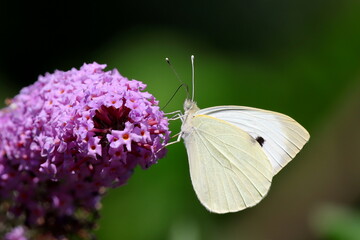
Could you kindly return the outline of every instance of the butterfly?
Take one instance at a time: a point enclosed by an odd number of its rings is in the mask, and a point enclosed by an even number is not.
[[[292,160],[303,147],[310,137],[306,129],[290,117],[283,114],[255,108],[239,106],[221,106],[199,109],[193,99],[187,98],[184,103],[184,114],[178,115],[182,122],[181,130],[178,137],[177,143],[182,138],[186,147],[189,163],[191,180],[198,199],[210,212],[219,213],[236,212],[255,205],[261,201],[268,193],[273,178],[288,162]],[[194,66],[194,57],[191,56],[192,66]],[[194,69],[193,71],[193,86],[194,84]]]

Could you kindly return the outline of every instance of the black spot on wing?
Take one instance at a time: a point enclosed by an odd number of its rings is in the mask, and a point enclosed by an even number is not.
[[[260,145],[262,148],[265,141],[265,139],[260,136],[259,136],[255,138],[257,139],[256,140]]]

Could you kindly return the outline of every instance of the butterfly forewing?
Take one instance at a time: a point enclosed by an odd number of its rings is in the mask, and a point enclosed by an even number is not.
[[[237,106],[219,106],[199,110],[198,114],[205,114],[225,121],[235,125],[251,135],[254,139],[258,140],[264,151],[268,157],[274,169],[274,175],[278,173],[302,148],[309,139],[310,135],[301,125],[291,118],[283,114],[278,113],[254,108]]]
[[[210,116],[197,115],[188,122],[189,131],[184,134],[184,138],[189,160],[191,179],[197,195],[201,203],[208,209],[213,212],[219,213],[234,212],[256,205],[267,193],[270,187],[273,174],[273,168],[268,158],[263,150],[256,140],[247,133],[236,126],[227,122]]]

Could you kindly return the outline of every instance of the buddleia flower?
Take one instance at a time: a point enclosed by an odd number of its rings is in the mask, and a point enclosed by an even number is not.
[[[147,169],[165,155],[164,147],[169,137],[168,121],[158,106],[158,101],[149,93],[145,91],[146,85],[139,81],[126,79],[116,70],[104,71],[106,66],[94,63],[84,65],[78,70],[74,68],[69,71],[57,71],[40,76],[34,84],[22,89],[18,95],[8,102],[8,106],[0,111],[0,208],[9,220],[14,220],[30,228],[42,228],[55,234],[62,234],[66,232],[75,232],[82,228],[88,228],[88,222],[79,218],[75,215],[79,209],[91,213],[96,212],[104,189],[120,186],[126,183],[137,165]]]

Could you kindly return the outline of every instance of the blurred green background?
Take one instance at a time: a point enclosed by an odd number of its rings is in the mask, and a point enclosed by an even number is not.
[[[1,47],[0,58],[0,96],[2,100],[12,97],[23,87],[36,81],[38,75],[58,69],[65,70],[95,61],[108,64],[108,69],[118,68],[122,75],[142,81],[148,85],[148,90],[164,105],[180,84],[163,59],[169,57],[181,78],[190,85],[191,74],[190,55],[195,54],[195,97],[200,108],[218,105],[243,105],[278,111],[291,116],[307,128],[311,135],[310,141],[295,159],[274,178],[272,187],[267,197],[256,207],[232,214],[223,215],[211,214],[197,200],[190,181],[186,152],[182,143],[170,146],[167,156],[148,170],[137,169],[128,184],[117,189],[111,189],[103,200],[102,216],[96,234],[99,239],[167,239],[172,240],[231,239],[360,239],[360,18],[360,2],[356,0],[331,1],[319,0],[274,0],[176,1],[136,1],[132,2],[110,1],[59,1],[43,2],[2,0],[0,4]],[[182,109],[185,93],[181,90],[167,108],[166,112]],[[171,122],[171,131],[178,133],[180,122]]]

